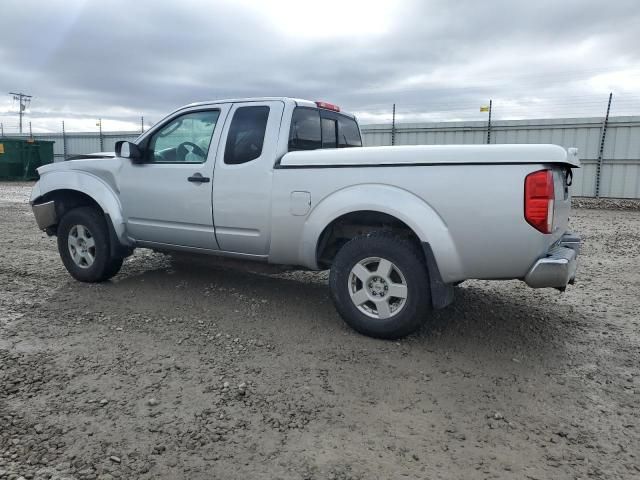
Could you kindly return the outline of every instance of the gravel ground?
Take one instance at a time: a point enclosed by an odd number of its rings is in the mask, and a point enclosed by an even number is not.
[[[397,343],[359,336],[344,325],[330,303],[324,273],[255,273],[212,261],[204,265],[141,250],[128,260],[114,281],[99,285],[78,284],[67,275],[57,255],[55,240],[38,231],[27,204],[29,184],[0,184],[0,478],[103,479],[220,479],[523,478],[640,478],[640,211],[576,209],[571,225],[586,238],[577,284],[562,294],[554,290],[533,291],[520,282],[466,282],[457,289],[455,304],[439,312],[421,332]]]
[[[572,199],[573,208],[594,209],[604,209],[627,210],[640,210],[640,200],[636,199],[603,198],[576,197]]]

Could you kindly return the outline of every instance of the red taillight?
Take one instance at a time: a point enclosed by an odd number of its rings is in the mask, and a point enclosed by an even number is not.
[[[319,109],[320,108],[321,108],[338,112],[340,112],[340,107],[336,105],[326,102],[321,101],[317,101],[315,102]]]
[[[530,174],[525,178],[524,199],[524,215],[527,222],[542,233],[548,234],[552,232],[553,222],[554,198],[554,187],[553,174],[551,170],[541,170]]]

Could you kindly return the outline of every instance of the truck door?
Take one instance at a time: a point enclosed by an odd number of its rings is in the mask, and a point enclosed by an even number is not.
[[[212,179],[216,153],[230,104],[222,104],[209,107],[199,107],[179,112],[156,127],[138,142],[144,156],[142,163],[134,163],[124,158],[119,178],[120,196],[128,234],[141,244],[160,245],[165,244],[215,250],[218,246],[215,238],[211,203]]]
[[[217,241],[221,250],[256,255],[266,255],[269,249],[271,216],[271,190],[273,169],[284,105],[282,101],[259,101],[234,104],[229,114],[229,119],[226,123],[218,152],[213,183],[213,214]]]

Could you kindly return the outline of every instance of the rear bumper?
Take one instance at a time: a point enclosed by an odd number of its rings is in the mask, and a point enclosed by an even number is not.
[[[570,233],[565,233],[558,243],[556,244],[548,251],[546,256],[536,261],[523,280],[531,287],[536,288],[556,288],[564,290],[568,284],[573,283],[576,274],[577,266],[577,257],[580,252],[581,240],[577,235]]]

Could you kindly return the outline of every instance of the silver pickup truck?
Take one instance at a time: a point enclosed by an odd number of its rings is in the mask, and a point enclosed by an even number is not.
[[[521,279],[532,287],[552,287],[562,290],[574,280],[581,239],[568,231],[572,169],[580,167],[576,150],[552,145],[491,145],[363,147],[357,120],[332,104],[287,98],[255,98],[196,103],[176,110],[133,142],[117,142],[115,153],[92,154],[41,167],[30,201],[39,227],[57,238],[59,253],[68,272],[80,282],[100,282],[113,277],[136,246],[165,252],[177,250],[234,257],[317,270],[330,269],[330,291],[339,314],[357,331],[380,338],[398,338],[415,331],[434,308],[442,308],[453,300],[453,286],[467,279]]]

